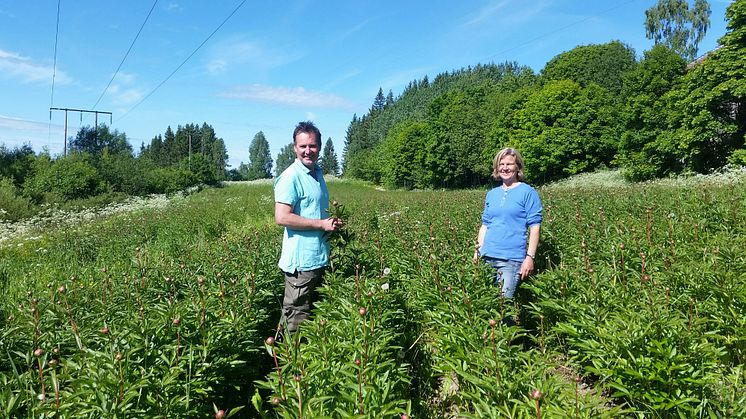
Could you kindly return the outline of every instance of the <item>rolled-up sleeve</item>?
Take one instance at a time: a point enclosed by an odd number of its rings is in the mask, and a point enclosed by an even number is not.
[[[541,224],[543,217],[542,215],[543,209],[538,193],[533,188],[531,192],[528,196],[526,204],[526,226],[529,227]]]

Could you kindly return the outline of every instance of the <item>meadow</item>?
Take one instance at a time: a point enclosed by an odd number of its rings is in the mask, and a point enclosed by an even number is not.
[[[45,226],[40,230],[28,227],[0,239],[0,418],[192,417],[394,417],[433,418],[746,417],[746,174],[738,173],[631,184],[603,175],[554,184],[539,189],[545,210],[536,274],[523,284],[515,301],[502,301],[486,267],[471,260],[486,191],[384,191],[356,182],[329,181],[334,211],[347,219],[345,231],[332,237],[333,259],[313,318],[293,337],[274,340],[283,282],[277,267],[282,230],[274,224],[272,184],[237,184],[205,190],[155,205]],[[499,320],[512,315],[518,324],[508,327]]]

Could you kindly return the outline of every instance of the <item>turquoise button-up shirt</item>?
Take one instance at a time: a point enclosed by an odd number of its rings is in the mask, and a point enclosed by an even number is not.
[[[312,172],[297,159],[294,163],[281,173],[275,180],[274,186],[275,202],[290,205],[293,213],[305,218],[314,219],[323,219],[328,217],[329,196],[322,172],[317,164]],[[281,270],[290,273],[297,271],[308,271],[327,266],[329,258],[329,243],[323,238],[324,230],[297,230],[286,227],[284,231],[281,256],[278,265]]]

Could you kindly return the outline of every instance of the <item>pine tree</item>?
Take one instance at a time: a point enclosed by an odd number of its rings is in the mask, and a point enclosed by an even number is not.
[[[272,161],[269,148],[269,145],[262,131],[259,131],[254,137],[249,149],[250,155],[250,160],[248,170],[247,179],[250,180],[271,178]]]
[[[339,172],[339,165],[331,137],[329,137],[325,144],[320,162],[320,166],[323,174],[329,174],[337,176]]]
[[[394,104],[395,101],[393,95],[392,90],[389,90],[389,92],[387,96],[386,97],[385,107],[389,107],[389,106]]]
[[[379,90],[375,98],[371,109],[371,113],[375,113],[376,112],[381,111],[384,109],[386,102],[385,96],[384,96],[382,88],[379,87]]]
[[[294,147],[294,144],[291,142],[282,149],[278,155],[276,161],[276,170],[275,174],[278,176],[288,167],[293,164],[296,158]]]

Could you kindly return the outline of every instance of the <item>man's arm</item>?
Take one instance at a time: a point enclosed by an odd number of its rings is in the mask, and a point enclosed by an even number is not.
[[[335,231],[340,224],[335,218],[318,219],[311,219],[300,216],[292,212],[292,207],[287,204],[276,202],[275,205],[275,223],[281,226],[297,230],[312,230]]]

